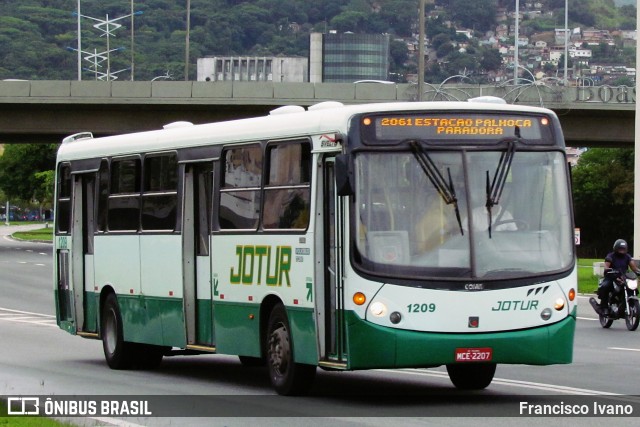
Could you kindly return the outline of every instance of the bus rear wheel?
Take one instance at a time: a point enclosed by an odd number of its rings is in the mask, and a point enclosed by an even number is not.
[[[311,386],[316,373],[316,367],[311,365],[295,363],[293,355],[293,346],[287,314],[285,308],[282,304],[277,304],[273,309],[270,315],[268,324],[265,350],[269,375],[271,383],[275,390],[281,395],[296,395],[305,394]]]
[[[135,344],[135,359],[134,363],[135,367],[145,370],[150,370],[157,369],[160,365],[165,354],[171,347],[167,347],[147,344]]]
[[[450,379],[456,388],[464,390],[479,390],[488,387],[492,381],[496,370],[496,363],[471,363],[469,364],[450,364],[446,365],[447,371]]]
[[[116,295],[112,293],[107,296],[102,309],[101,322],[101,332],[103,345],[103,349],[108,366],[112,369],[131,369],[136,358],[136,351],[135,344],[123,341],[123,333],[122,318]]]

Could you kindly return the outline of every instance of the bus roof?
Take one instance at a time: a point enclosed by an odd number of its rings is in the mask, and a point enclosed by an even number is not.
[[[308,110],[296,109],[282,110],[278,113],[267,116],[197,125],[191,125],[185,122],[173,126],[168,125],[164,129],[96,138],[85,138],[62,144],[58,151],[58,162],[112,156],[121,156],[139,153],[165,151],[191,147],[299,137],[305,135],[317,135],[325,133],[347,132],[350,118],[356,114],[389,111],[480,111],[542,113],[555,117],[555,113],[545,108],[477,102],[404,102],[345,105],[331,101],[313,106]]]

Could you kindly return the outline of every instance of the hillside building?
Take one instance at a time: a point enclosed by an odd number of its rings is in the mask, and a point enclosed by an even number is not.
[[[388,80],[389,66],[389,53],[390,35],[380,35],[345,33],[339,34],[333,33],[312,33],[310,39],[309,76],[309,81],[314,83],[319,82],[345,82],[349,83],[361,80]]]
[[[213,57],[197,58],[197,81],[237,81],[260,82],[308,82],[308,59],[304,57],[254,57],[243,56],[239,57]]]

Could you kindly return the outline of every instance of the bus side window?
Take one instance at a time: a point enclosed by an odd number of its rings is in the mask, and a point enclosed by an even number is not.
[[[308,227],[310,212],[311,151],[309,141],[297,141],[270,145],[267,149],[267,156],[269,160],[269,170],[265,187],[265,197],[263,215],[263,228],[268,229],[289,229],[304,230]]]
[[[223,173],[220,194],[219,224],[221,229],[232,230],[236,229],[253,230],[257,229],[261,204],[262,158],[262,148],[256,144],[235,148],[223,151]]]
[[[120,231],[137,231],[138,229],[140,206],[140,158],[130,158],[129,159],[113,160],[111,166],[111,173],[109,203],[108,208],[108,226],[109,230]]]
[[[168,155],[157,155],[145,157],[144,164],[144,183],[142,203],[142,230],[156,230],[171,231],[175,230],[176,222],[178,175],[178,169],[177,158],[175,154]]]
[[[71,179],[70,166],[68,165],[61,165],[58,172],[57,205],[57,210],[55,218],[56,222],[56,228],[59,233],[68,233],[70,228],[71,210]]]
[[[97,213],[97,232],[103,232],[107,231],[107,222],[109,190],[109,165],[107,160],[103,160],[100,166],[98,180]]]

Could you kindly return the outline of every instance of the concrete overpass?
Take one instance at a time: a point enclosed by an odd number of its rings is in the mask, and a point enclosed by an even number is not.
[[[0,143],[41,142],[58,142],[65,136],[82,131],[91,131],[97,136],[156,129],[167,123],[180,120],[202,123],[269,114],[269,110],[282,105],[309,105],[328,100],[340,101],[346,104],[377,102],[412,101],[417,99],[416,85],[368,83],[321,83],[193,82],[175,82],[171,81],[145,82],[116,81],[112,82],[78,81],[0,81]],[[635,98],[635,88],[602,86],[598,87],[567,87],[538,85],[496,86],[445,85],[440,86],[427,85],[423,100],[462,100],[481,95],[499,96],[511,103],[552,108],[560,118],[568,145],[579,146],[634,146]]]

